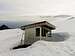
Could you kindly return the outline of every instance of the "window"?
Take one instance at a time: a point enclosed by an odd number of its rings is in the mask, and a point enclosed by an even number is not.
[[[42,36],[46,36],[47,32],[48,32],[48,30],[42,27]]]
[[[36,28],[36,36],[40,36],[40,28]]]

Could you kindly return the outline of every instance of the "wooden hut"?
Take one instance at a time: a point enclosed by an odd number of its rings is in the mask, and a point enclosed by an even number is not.
[[[46,40],[48,37],[47,33],[48,34],[49,32],[49,37],[51,37],[51,30],[54,30],[55,28],[55,26],[51,24],[46,21],[41,21],[43,22],[39,22],[31,24],[26,25],[21,27],[21,29],[25,31],[25,35],[24,40],[25,44],[31,44],[36,41],[39,40]]]

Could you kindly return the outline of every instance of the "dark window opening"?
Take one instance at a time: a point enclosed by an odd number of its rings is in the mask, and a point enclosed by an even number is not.
[[[36,28],[36,36],[40,36],[40,28]]]
[[[46,36],[46,35],[48,32],[48,30],[42,27],[42,36]]]

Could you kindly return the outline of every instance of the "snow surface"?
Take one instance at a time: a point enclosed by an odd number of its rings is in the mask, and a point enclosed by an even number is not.
[[[0,33],[0,53],[6,52],[11,50],[9,49],[11,49],[16,46],[19,45],[21,40],[23,31],[19,29],[12,29],[8,30],[1,30]]]
[[[7,53],[1,54],[1,56],[75,56],[75,48],[74,50],[75,47],[73,48],[74,45],[61,42],[55,43],[57,42],[51,42],[43,41],[39,41],[35,43],[31,46],[27,48],[15,50],[12,51]],[[70,46],[71,45],[73,46]]]
[[[51,41],[41,41],[43,40],[39,41],[38,41],[34,43],[30,46],[26,48],[16,49],[17,50],[12,50],[8,52],[1,53],[0,56],[75,56],[75,30],[74,32],[75,28],[75,25],[74,27],[75,21],[75,19],[69,20],[66,19],[66,20],[55,22],[52,23],[55,25],[56,25],[56,29],[57,30],[53,31],[53,37],[51,37]],[[14,38],[12,42],[15,41]],[[13,46],[15,45],[11,45],[11,47]],[[20,42],[15,42],[18,43]]]

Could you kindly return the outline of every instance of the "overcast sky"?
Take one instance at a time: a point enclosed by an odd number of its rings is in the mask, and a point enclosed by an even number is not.
[[[0,19],[6,19],[4,18],[10,19],[11,17],[15,17],[16,20],[16,16],[24,16],[37,15],[49,15],[47,16],[51,15],[49,16],[54,15],[71,15],[75,16],[75,0],[0,0]],[[20,17],[18,20],[22,20],[21,19]],[[23,20],[24,20],[24,18],[22,19]],[[27,20],[26,18],[25,20]]]

